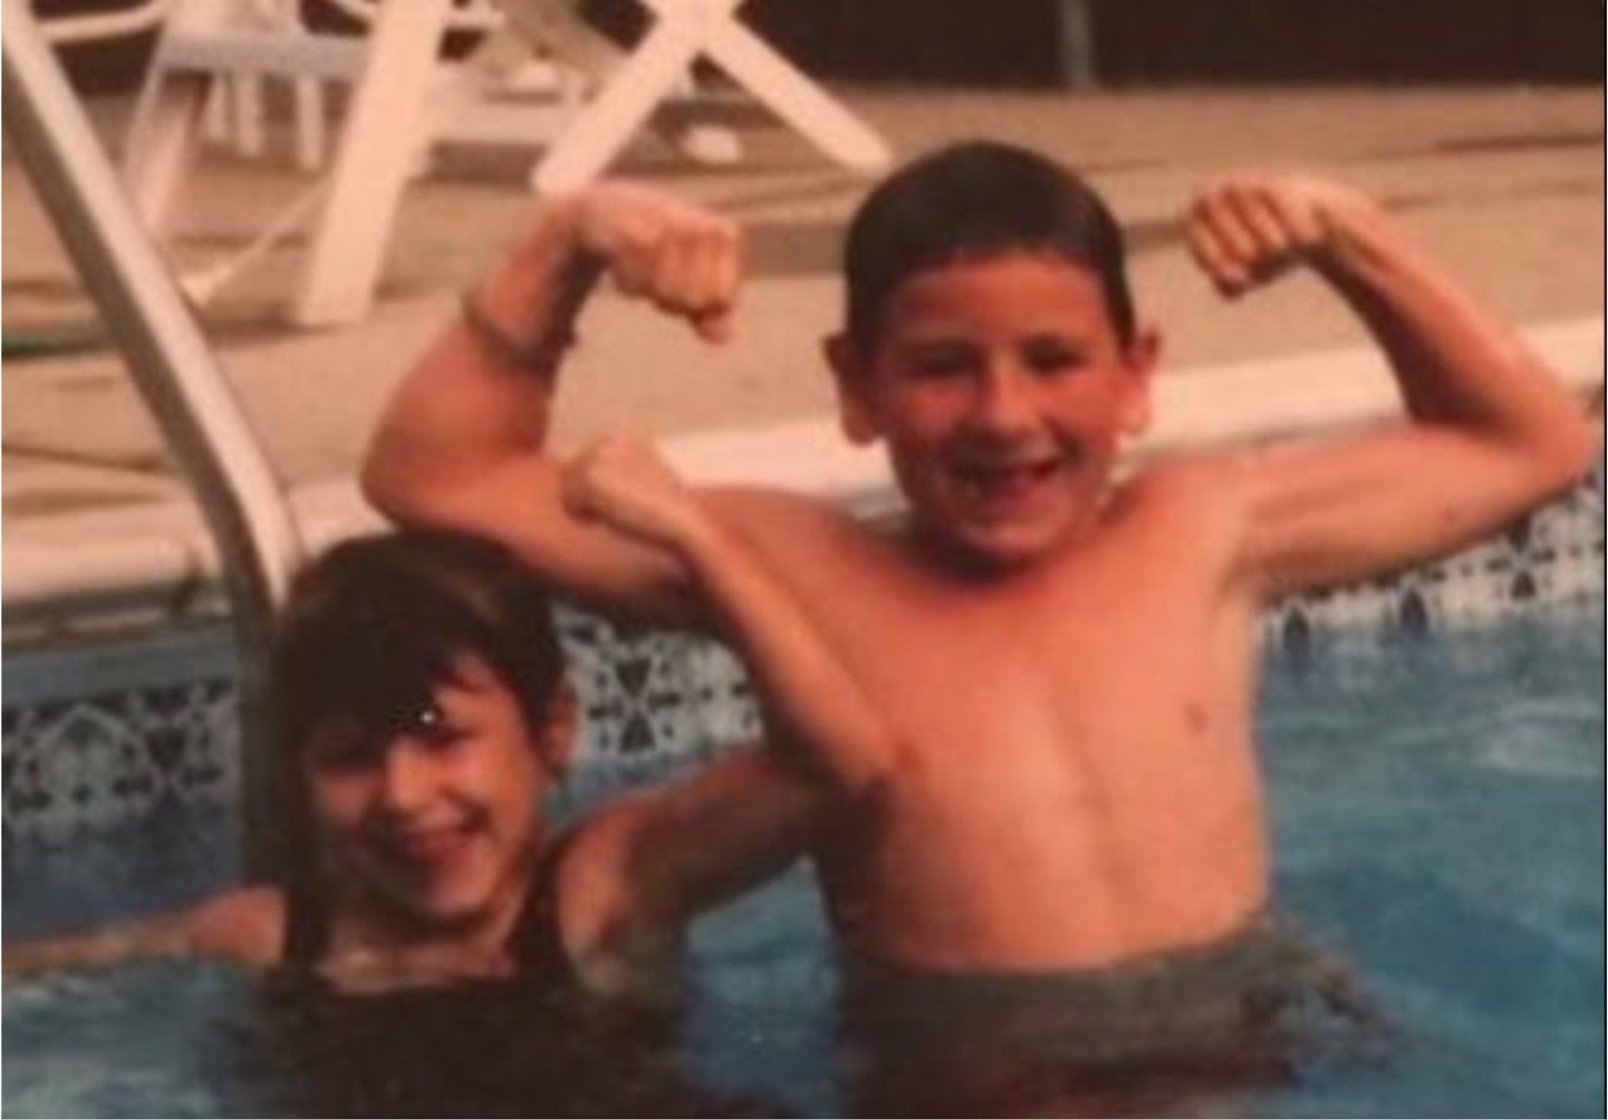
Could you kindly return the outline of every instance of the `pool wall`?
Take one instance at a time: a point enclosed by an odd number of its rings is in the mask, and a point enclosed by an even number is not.
[[[59,545],[6,556],[6,649],[3,696],[4,839],[56,842],[181,806],[231,804],[238,798],[240,775],[233,650],[218,609],[211,549],[188,507],[163,507],[92,526],[63,524]],[[1271,648],[1301,651],[1336,636],[1411,634],[1599,601],[1604,591],[1603,468],[1573,492],[1472,549],[1394,577],[1272,604],[1263,616],[1264,638]],[[688,636],[621,629],[585,614],[562,612],[559,625],[585,700],[587,762],[580,783],[630,781],[637,772],[662,773],[666,754],[695,760],[757,733],[757,716],[738,665],[722,648]],[[1388,375],[1371,351],[1344,350],[1174,377],[1164,384],[1163,424],[1139,454],[1194,444],[1298,437],[1378,421],[1400,410]],[[760,430],[708,433],[667,447],[684,471],[703,480],[742,478],[811,489],[871,516],[893,507],[882,457],[848,450],[825,420]],[[347,485],[312,488],[295,496],[300,525],[313,547],[380,524]],[[1601,383],[1602,320],[1557,324],[1531,332],[1538,345],[1580,387]]]

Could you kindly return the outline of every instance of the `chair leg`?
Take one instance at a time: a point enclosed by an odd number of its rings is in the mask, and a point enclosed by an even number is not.
[[[264,95],[264,79],[259,73],[237,72],[229,75],[225,80],[232,94],[233,114],[233,148],[239,155],[249,158],[261,158],[266,150],[266,135]]]
[[[370,32],[367,59],[344,118],[328,196],[317,220],[291,317],[299,325],[329,325],[356,321],[368,313],[405,183],[416,168],[420,143],[425,143],[425,95],[436,67],[436,51],[450,11],[449,0],[411,0],[380,5]]]
[[[199,152],[204,113],[209,97],[217,95],[219,86],[211,76],[163,71],[156,60],[140,94],[124,146],[121,171],[140,216],[159,242],[169,226],[183,182],[190,176]]]
[[[322,85],[316,78],[301,77],[293,80],[292,90],[293,102],[293,123],[296,167],[305,172],[314,172],[323,164],[328,144],[328,132]]]
[[[215,83],[211,89],[205,100],[202,129],[204,138],[210,143],[224,144],[228,142],[231,131],[230,118],[231,110],[227,88],[223,83]]]
[[[730,19],[705,31],[704,51],[720,66],[795,129],[835,161],[856,171],[880,171],[891,164],[892,155],[884,140],[742,24]]]
[[[699,30],[689,19],[661,18],[570,128],[566,129],[532,173],[532,185],[539,193],[550,194],[573,189],[596,178],[610,163],[685,72],[699,49]]]

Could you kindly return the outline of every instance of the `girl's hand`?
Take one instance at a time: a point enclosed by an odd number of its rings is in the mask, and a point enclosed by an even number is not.
[[[566,506],[578,516],[598,519],[618,531],[653,546],[680,553],[692,547],[708,521],[697,497],[663,460],[651,444],[636,436],[622,433],[602,437],[566,465],[563,478],[563,495]]]

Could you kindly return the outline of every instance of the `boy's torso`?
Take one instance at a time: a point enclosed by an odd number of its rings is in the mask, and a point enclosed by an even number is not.
[[[880,810],[819,854],[839,931],[854,949],[882,958],[942,968],[981,966],[1058,967],[1098,963],[1216,938],[1265,902],[1265,832],[1250,729],[1254,671],[1254,605],[1232,577],[1233,518],[1199,486],[1167,484],[1132,486],[1090,535],[1033,570],[980,581],[938,573],[898,538],[880,539],[845,523],[827,524],[819,511],[763,510],[748,522],[755,541],[802,602],[908,752]]]

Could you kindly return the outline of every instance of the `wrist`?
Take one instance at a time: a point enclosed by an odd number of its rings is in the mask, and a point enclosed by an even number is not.
[[[546,206],[534,231],[483,281],[467,290],[462,297],[461,319],[486,354],[499,365],[548,373],[575,340],[573,324],[599,273],[601,264],[582,246],[575,199],[565,197]]]
[[[545,329],[533,334],[525,334],[503,325],[495,314],[487,309],[485,300],[479,290],[472,288],[463,291],[460,303],[460,321],[481,351],[497,365],[512,370],[549,376],[576,339],[571,323],[549,323]]]
[[[696,573],[701,582],[712,582],[732,554],[736,543],[723,526],[699,507],[694,506],[680,519],[671,545],[685,564]]]
[[[1327,231],[1328,250],[1322,260],[1323,269],[1334,279],[1364,280],[1401,243],[1403,235],[1392,223],[1386,211],[1371,197],[1348,190],[1334,199],[1323,209],[1322,220]]]

